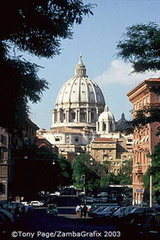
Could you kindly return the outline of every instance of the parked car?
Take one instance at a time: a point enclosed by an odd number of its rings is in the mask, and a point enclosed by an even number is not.
[[[89,210],[88,214],[89,217],[94,217],[98,211],[99,212],[100,212],[104,210],[105,208],[106,210],[106,206],[99,206],[91,210],[90,208],[90,212]],[[92,208],[92,207],[91,206],[91,208]]]
[[[10,234],[10,231],[12,231],[14,227],[13,223],[14,225],[14,222],[13,215],[9,212],[5,210],[1,209],[0,210],[0,238],[3,239],[7,239],[5,238],[10,239],[6,237],[8,236],[6,235]]]
[[[114,211],[115,211],[119,208],[121,207],[116,205],[114,206],[109,206],[104,209],[101,211],[97,211],[94,216],[94,218],[104,218],[111,217]]]
[[[106,192],[101,192],[96,196],[99,197],[107,197],[108,195],[108,193]]]
[[[125,239],[127,240],[129,235],[132,233],[132,239],[136,239],[138,237],[142,240],[159,240],[160,232],[160,213],[157,212],[153,213],[149,212],[151,213],[146,213],[128,214],[125,218],[124,216],[123,221],[120,221],[119,224],[119,228],[122,234],[123,239]]]
[[[93,203],[94,201],[93,197],[84,196],[82,199],[82,202],[85,203]]]
[[[57,216],[58,214],[58,210],[56,204],[48,204],[47,207],[46,212],[48,215]]]
[[[160,236],[160,212],[156,212],[158,213],[154,213],[148,214],[148,218],[146,218],[146,221],[141,225],[140,234],[141,238],[145,240],[146,239],[150,239],[150,240],[154,239],[155,240],[159,240]]]
[[[121,207],[117,209],[117,210],[113,212],[112,217],[121,218],[129,214],[132,210],[136,208],[135,206],[127,206],[125,207]]]
[[[36,201],[30,201],[29,205],[37,207],[44,206],[44,203],[42,201],[38,201],[34,200]]]

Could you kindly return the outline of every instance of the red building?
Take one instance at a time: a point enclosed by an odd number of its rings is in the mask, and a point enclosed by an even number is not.
[[[137,127],[134,131],[133,138],[133,178],[132,182],[133,186],[133,203],[141,203],[143,200],[144,189],[143,186],[142,177],[146,172],[151,163],[151,159],[148,156],[152,151],[155,146],[158,142],[159,138],[155,135],[157,131],[157,128],[160,124],[160,122],[153,122],[155,123],[148,124],[144,126],[145,127],[138,129]],[[134,118],[136,111],[137,111],[144,108],[145,107],[151,107],[160,106],[160,94],[156,91],[160,89],[160,78],[156,78],[154,79],[149,79],[142,82],[127,94],[129,100],[133,105],[133,118]]]

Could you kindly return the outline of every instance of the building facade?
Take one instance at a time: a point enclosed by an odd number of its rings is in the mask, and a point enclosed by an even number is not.
[[[0,200],[5,200],[9,198],[7,197],[11,195],[11,188],[13,180],[13,162],[11,156],[11,135],[8,134],[5,130],[5,129],[0,127]]]
[[[23,133],[21,137],[14,135],[8,134],[6,130],[0,127],[0,200],[13,200],[13,196],[15,196],[15,186],[16,186],[15,182],[16,180],[19,184],[21,182],[21,178],[20,177],[21,173],[20,171],[16,173],[15,169],[23,160],[27,160],[30,154],[31,155],[32,153],[31,146],[35,144],[36,142],[36,131],[39,129],[36,124],[34,124],[29,118],[27,121],[27,126]]]
[[[134,203],[141,203],[143,200],[144,190],[142,181],[142,177],[146,172],[151,163],[151,159],[147,155],[151,154],[153,149],[158,142],[159,140],[158,136],[156,136],[157,128],[158,125],[159,127],[160,122],[153,122],[155,123],[148,124],[143,127],[134,129],[133,140],[133,182],[132,180],[133,188],[133,195]],[[127,94],[129,100],[133,105],[133,119],[137,111],[140,110],[144,108],[151,107],[160,106],[160,96],[157,90],[160,89],[160,79],[158,78],[156,79],[149,79],[142,82]]]

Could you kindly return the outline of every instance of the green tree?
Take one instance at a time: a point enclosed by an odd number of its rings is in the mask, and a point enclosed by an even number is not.
[[[67,186],[72,184],[72,168],[71,164],[64,156],[60,155],[57,160],[57,164],[59,165],[60,170],[59,177],[58,175],[59,186]]]
[[[158,143],[154,148],[151,155],[147,156],[151,158],[151,160],[152,166],[148,168],[147,172],[146,173],[143,177],[143,181],[146,195],[149,195],[150,177],[151,174],[153,177],[153,195],[155,200],[160,201],[160,143]]]
[[[100,177],[98,173],[98,163],[88,154],[80,154],[74,159],[73,164],[73,181],[74,185],[80,189],[83,189],[90,190],[96,187],[99,187],[100,183]]]
[[[125,61],[129,61],[132,65],[135,73],[143,72],[151,70],[152,71],[160,70],[160,29],[159,25],[153,22],[146,24],[137,24],[127,28],[125,34],[123,34],[123,40],[120,40],[117,45],[118,53],[118,57],[120,57]],[[137,111],[135,116],[133,120],[129,121],[126,127],[125,132],[128,134],[133,132],[136,127],[141,127],[149,123],[153,122],[160,121],[160,112],[158,107],[149,106]],[[160,93],[160,88],[157,88],[152,90],[156,92],[156,93]]]
[[[84,5],[81,0],[45,0],[47,1],[41,0],[17,0],[15,1],[8,0],[4,1],[1,1],[0,16],[1,25],[0,40],[0,79],[1,83],[0,94],[4,98],[1,98],[0,107],[2,112],[0,120],[0,126],[6,128],[10,132],[21,130],[23,127],[29,111],[28,102],[30,101],[34,103],[40,100],[42,92],[47,89],[48,85],[46,80],[38,78],[37,72],[39,67],[35,64],[26,61],[20,56],[16,56],[16,49],[20,50],[22,53],[25,52],[40,57],[50,58],[60,53],[61,39],[70,38],[73,36],[72,29],[74,23],[79,24],[83,21],[83,16],[92,14],[91,10],[94,5],[88,4]],[[14,56],[11,55],[11,49],[14,53]]]
[[[132,160],[125,160],[123,163],[121,168],[118,174],[116,175],[115,175],[114,179],[114,183],[117,184],[131,185],[132,183]]]
[[[107,161],[102,164],[96,161],[88,154],[80,154],[82,155],[78,155],[74,160],[73,165],[73,179],[74,183],[78,188],[82,189],[86,188],[86,190],[92,190],[101,187],[106,187],[110,184],[113,183],[113,173],[110,173],[110,163]]]
[[[134,70],[134,72],[144,72],[148,70],[160,70],[160,27],[155,23],[151,22],[148,24],[137,24],[127,28],[127,32],[123,35],[123,40],[120,40],[117,45],[118,53],[118,57],[122,57],[125,61],[127,61],[131,62]]]

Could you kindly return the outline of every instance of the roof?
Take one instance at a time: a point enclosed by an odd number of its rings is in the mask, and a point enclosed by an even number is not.
[[[112,141],[113,143],[114,140],[110,138],[98,138],[93,141],[94,142],[105,142]]]
[[[65,127],[58,127],[52,128],[50,132],[55,133],[81,133],[85,132],[81,129],[71,128],[67,127],[63,126]]]
[[[79,63],[76,65],[74,78],[73,77],[66,82],[64,84],[61,88],[57,96],[56,103],[56,108],[61,108],[65,109],[66,107],[68,110],[68,104],[71,105],[74,103],[82,103],[88,106],[88,104],[94,105],[97,106],[97,104],[102,104],[104,107],[105,103],[105,102],[103,94],[101,90],[97,84],[86,75],[86,70],[85,66],[82,61],[82,58],[80,57]]]
[[[160,87],[160,78],[151,78],[146,80],[145,80],[140,83],[128,93],[127,94],[128,98],[130,96],[135,92],[146,84],[151,83],[155,83],[153,84],[157,83],[158,84],[157,87]]]

